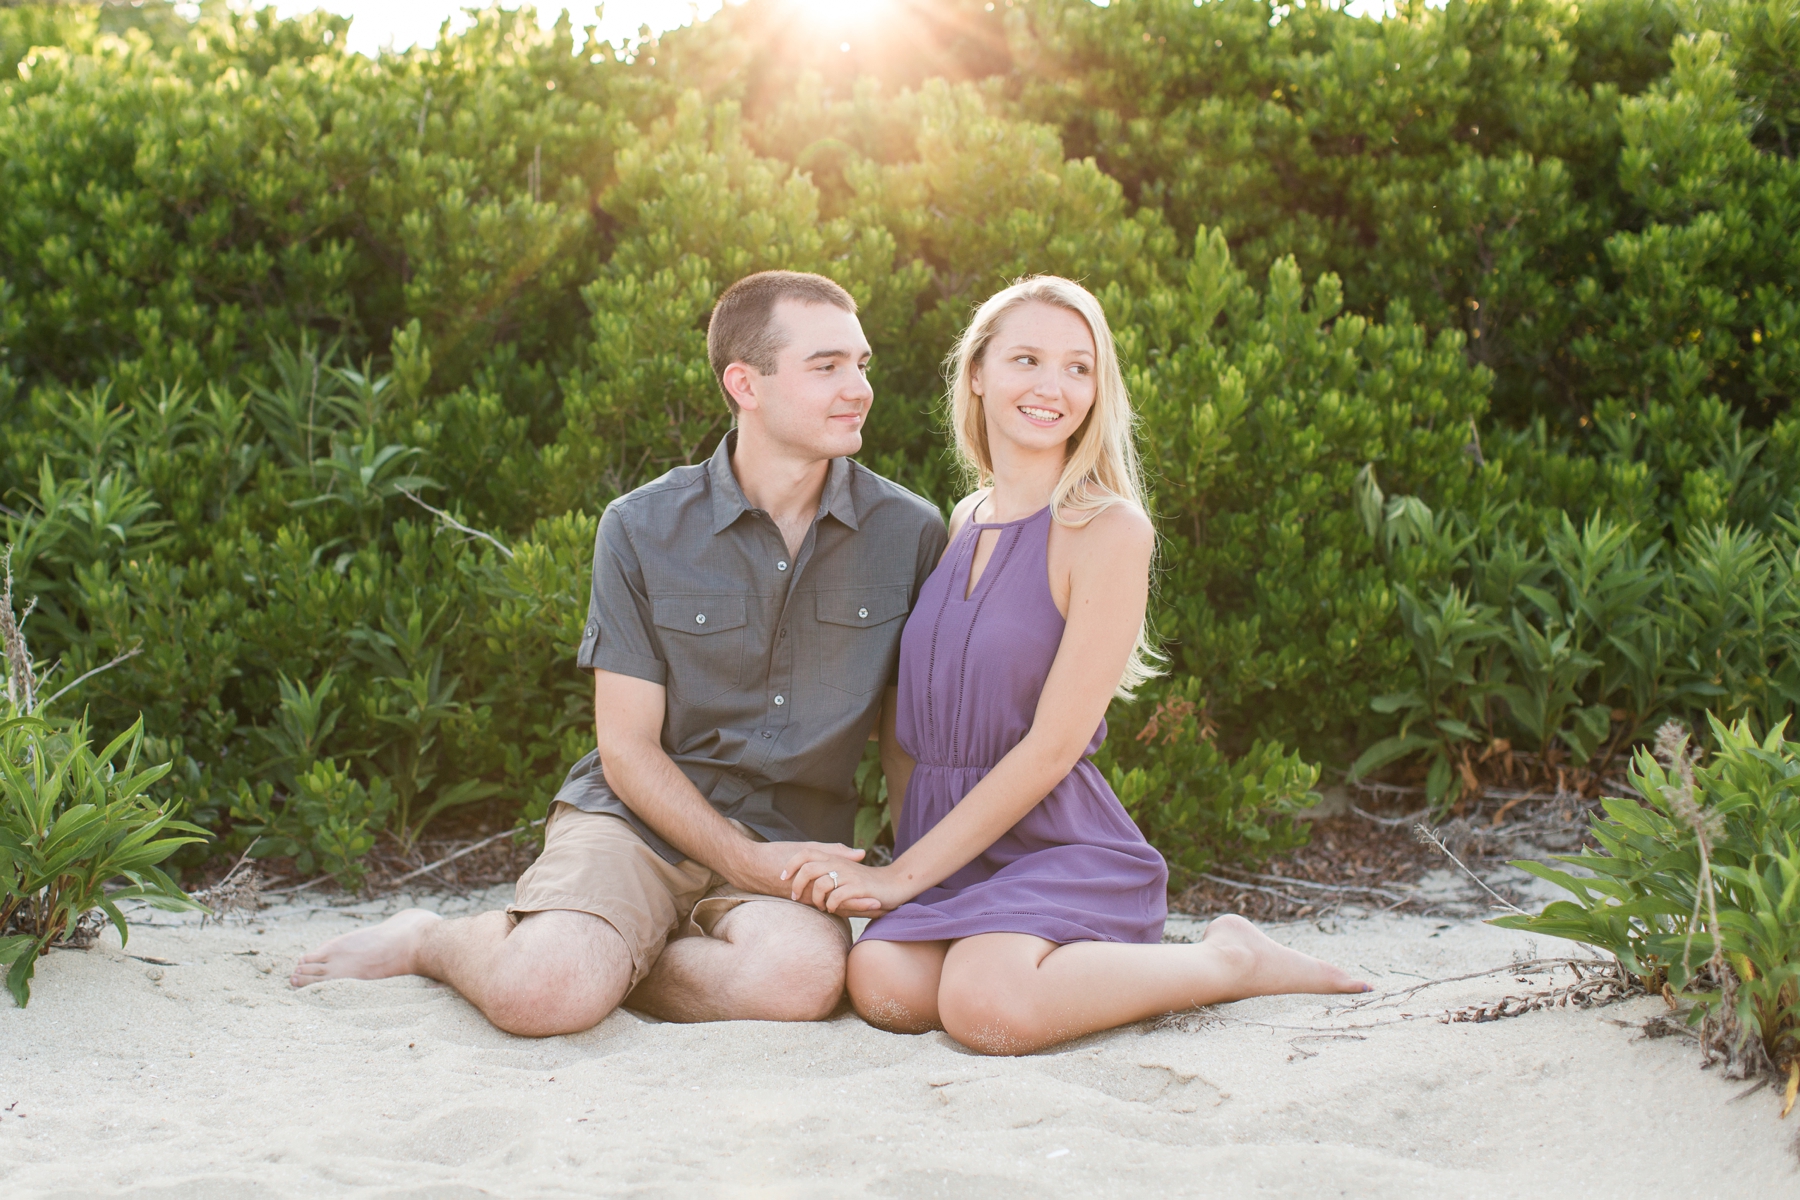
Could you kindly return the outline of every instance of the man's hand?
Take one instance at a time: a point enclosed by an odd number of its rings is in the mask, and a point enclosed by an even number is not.
[[[812,860],[859,863],[865,855],[865,851],[834,843],[800,842],[761,842],[745,839],[730,863],[715,868],[734,888],[784,898],[792,898],[786,867],[790,862]]]

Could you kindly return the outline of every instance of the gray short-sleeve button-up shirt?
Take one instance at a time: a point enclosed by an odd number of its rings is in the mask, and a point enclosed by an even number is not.
[[[934,505],[846,458],[832,461],[819,510],[798,552],[791,556],[772,518],[748,506],[731,468],[732,432],[706,464],[680,468],[614,501],[602,515],[596,543],[589,614],[578,656],[580,667],[631,675],[666,687],[663,749],[716,809],[771,840],[850,841],[856,808],[853,775],[888,685],[895,681],[901,628],[922,583],[942,555],[948,534]],[[595,751],[575,764],[556,798],[585,810],[622,816],[670,863],[684,857],[650,831],[607,785]]]

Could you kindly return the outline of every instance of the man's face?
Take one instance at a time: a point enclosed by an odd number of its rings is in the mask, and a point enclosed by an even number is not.
[[[815,459],[855,455],[862,447],[861,430],[872,403],[873,393],[866,376],[871,350],[856,316],[831,305],[782,300],[771,314],[785,346],[777,355],[777,370],[771,375],[748,374],[753,399],[740,399],[745,422],[756,421],[770,440],[797,455]]]

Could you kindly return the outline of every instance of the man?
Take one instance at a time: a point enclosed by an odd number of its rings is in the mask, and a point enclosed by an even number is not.
[[[873,397],[866,375],[870,352],[849,293],[823,276],[768,271],[737,282],[718,300],[708,330],[709,359],[737,425],[706,464],[679,468],[608,505],[598,528],[588,624],[577,662],[593,671],[597,749],[574,766],[551,808],[542,855],[520,880],[509,909],[453,921],[416,909],[326,943],[300,961],[290,983],[419,973],[452,985],[502,1029],[531,1037],[568,1033],[594,1026],[622,1002],[672,1021],[823,1019],[842,996],[848,923],[791,900],[780,871],[796,850],[860,859],[847,845],[856,807],[853,773],[878,718],[884,764],[894,761],[894,678],[904,617],[947,542],[942,518],[929,503],[852,462]]]

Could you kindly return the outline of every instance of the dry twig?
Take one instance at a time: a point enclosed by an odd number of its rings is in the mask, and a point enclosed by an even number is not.
[[[1436,833],[1428,828],[1421,822],[1413,826],[1416,838],[1423,843],[1434,845],[1484,891],[1503,907],[1519,915],[1529,915],[1512,903],[1503,898],[1456,856]]]
[[[445,511],[430,504],[409,489],[401,488],[400,492],[416,504],[434,515],[446,526],[464,534],[484,540],[499,550],[507,559],[515,558],[513,551],[490,534],[466,525]]]
[[[436,870],[454,861],[516,833],[517,829],[509,828],[446,856],[435,862],[414,870],[391,881],[390,886],[397,886],[412,879]],[[527,828],[534,828],[545,823],[545,818],[540,818],[528,824]]]

